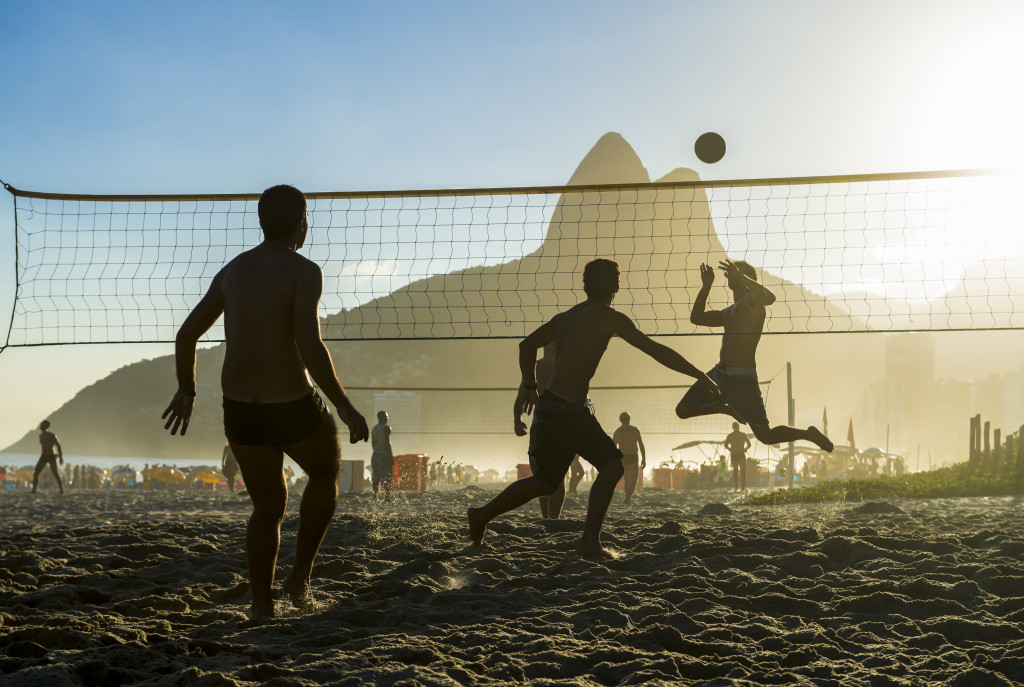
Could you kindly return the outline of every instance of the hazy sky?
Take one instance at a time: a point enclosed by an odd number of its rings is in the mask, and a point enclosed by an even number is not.
[[[311,191],[562,184],[601,134],[617,130],[633,145],[654,179],[679,166],[695,168],[705,179],[1018,166],[1024,154],[1024,98],[1019,82],[1024,62],[1022,2],[849,2],[525,2],[461,2],[178,2],[10,3],[0,26],[0,61],[7,75],[0,96],[0,178],[18,188],[67,192],[169,193],[255,191],[283,181]],[[132,359],[172,352],[170,345],[73,347],[7,350],[0,357],[0,447],[15,440],[82,387]],[[6,327],[13,285],[11,197],[0,191],[0,327]],[[699,164],[691,147],[696,136],[708,129],[723,133],[730,149],[722,163]]]

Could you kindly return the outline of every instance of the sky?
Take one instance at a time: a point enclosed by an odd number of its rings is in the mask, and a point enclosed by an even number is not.
[[[455,188],[562,184],[603,133],[617,131],[634,147],[654,180],[677,167],[693,167],[705,180],[970,168],[1017,168],[1024,157],[1024,93],[1018,84],[1024,61],[1024,2],[915,0],[846,3],[811,1],[531,2],[445,2],[63,2],[6,4],[0,30],[0,59],[8,78],[0,94],[0,179],[21,189],[75,193],[186,193],[255,192],[281,181],[308,191]],[[169,344],[9,349],[0,354],[0,446],[12,443],[81,388],[127,362],[172,352]],[[12,198],[0,191],[0,326],[5,328],[14,295]],[[723,134],[729,150],[714,166],[696,160],[692,141],[709,129]]]

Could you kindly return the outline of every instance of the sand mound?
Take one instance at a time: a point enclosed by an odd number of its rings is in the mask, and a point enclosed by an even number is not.
[[[898,501],[905,515],[881,519],[834,503],[763,508],[740,517],[707,520],[694,515],[707,496],[691,492],[640,493],[628,511],[618,494],[606,520],[605,540],[615,557],[585,561],[574,553],[586,502],[568,508],[558,526],[541,520],[535,503],[497,520],[481,547],[468,547],[464,513],[494,492],[452,490],[441,494],[398,494],[389,507],[362,496],[345,496],[325,540],[311,586],[319,607],[301,614],[280,603],[281,617],[260,624],[249,621],[243,542],[248,503],[222,494],[80,492],[65,497],[0,492],[0,681],[5,685],[291,685],[348,684],[491,685],[519,682],[586,686],[621,684],[878,684],[1001,685],[1024,681],[1024,616],[1020,580],[1024,578],[1024,508],[1012,498]],[[291,565],[298,499],[292,498],[284,524],[280,572]]]
[[[854,512],[862,514],[901,514],[905,512],[902,509],[882,500],[877,502],[868,502],[858,507],[853,509]]]
[[[699,510],[699,515],[729,515],[733,513],[733,510],[723,503],[708,503]]]

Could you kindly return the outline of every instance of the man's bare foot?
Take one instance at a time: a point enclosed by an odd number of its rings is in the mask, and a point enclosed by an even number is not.
[[[467,516],[469,527],[470,538],[474,545],[480,545],[483,539],[487,523],[480,512],[481,508],[469,508],[467,512]]]
[[[282,583],[280,592],[288,597],[294,608],[301,610],[308,610],[314,606],[314,601],[310,592],[308,580],[294,580],[290,575]]]
[[[823,450],[830,453],[834,450],[834,446],[833,442],[814,426],[808,427],[808,432],[810,435],[809,440]]]
[[[631,499],[626,499],[624,503],[625,508],[626,507],[630,507],[632,506],[632,502]]]
[[[271,618],[275,617],[275,611],[273,601],[270,601],[269,605],[253,602],[249,615],[251,619],[256,620]]]
[[[602,547],[599,542],[581,542],[575,551],[584,558],[613,558],[614,556],[607,550]]]

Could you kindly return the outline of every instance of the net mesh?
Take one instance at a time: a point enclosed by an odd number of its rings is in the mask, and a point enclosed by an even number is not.
[[[668,183],[615,186],[308,194],[311,230],[302,253],[323,267],[322,330],[326,340],[483,338],[520,337],[583,297],[580,276],[584,263],[597,256],[618,259],[624,276],[616,302],[649,335],[715,334],[690,324],[689,307],[700,286],[699,265],[729,258],[749,261],[779,299],[770,309],[765,333],[793,333],[1020,328],[1024,323],[1024,234],[1008,201],[1015,196],[1009,176],[964,171],[847,177]],[[9,191],[15,195],[16,295],[6,344],[10,346],[129,342],[168,342],[226,261],[263,240],[255,208],[258,194],[227,196],[90,196]],[[714,290],[709,308],[726,306],[729,296],[724,288]],[[224,333],[217,324],[204,340],[221,341]]]

